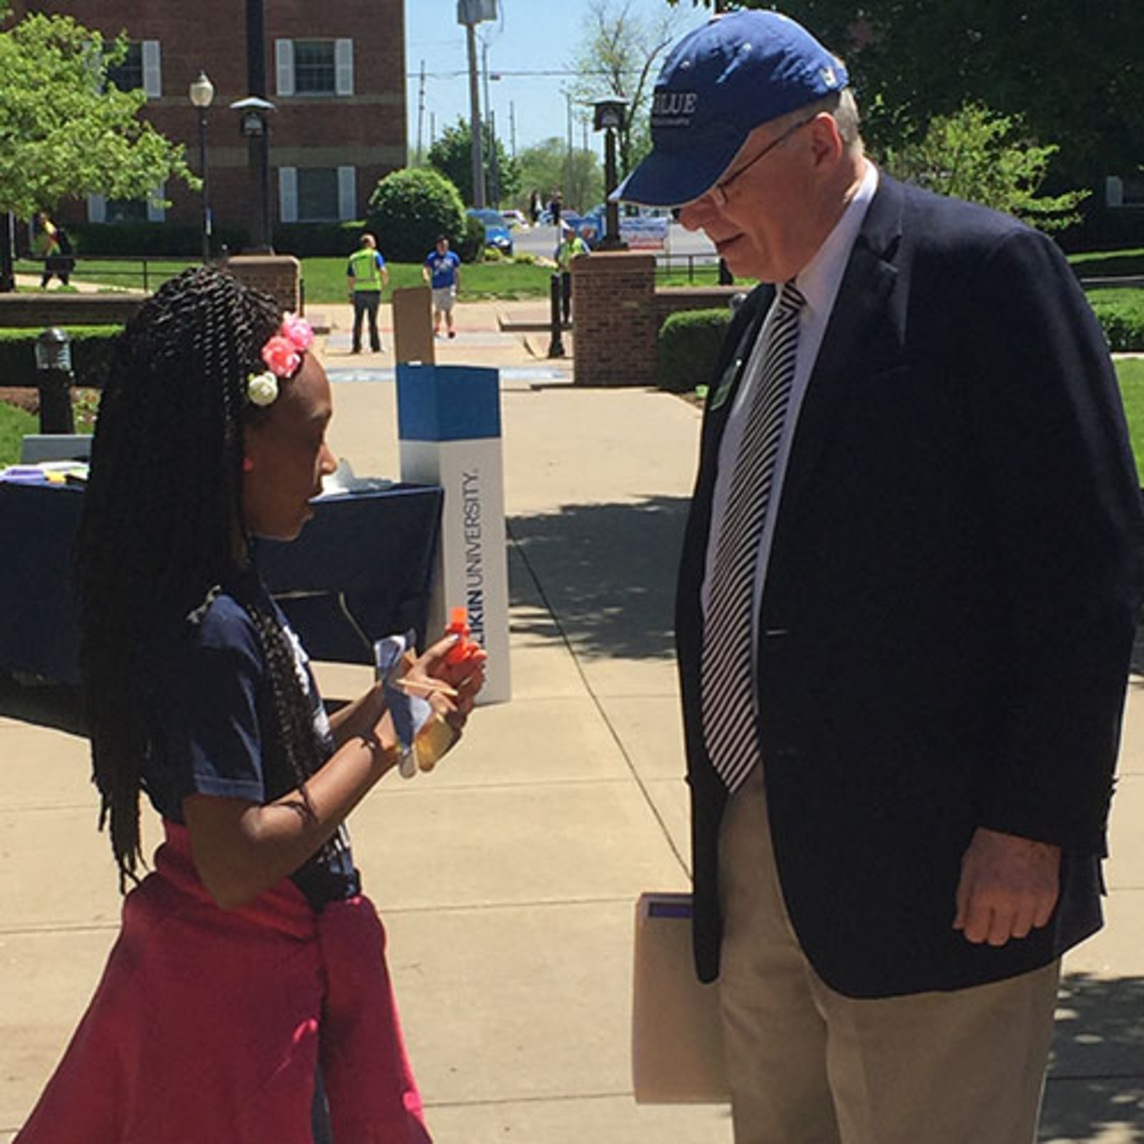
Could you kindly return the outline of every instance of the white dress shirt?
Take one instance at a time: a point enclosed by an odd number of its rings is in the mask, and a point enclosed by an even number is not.
[[[800,313],[796,367],[786,420],[779,447],[768,510],[755,569],[753,623],[756,637],[752,645],[757,647],[757,627],[766,573],[789,457],[801,407],[850,254],[878,184],[878,169],[867,160],[865,174],[859,188],[836,225],[808,265],[794,279],[806,301]],[[705,616],[708,603],[708,583],[713,572],[720,527],[730,489],[732,475],[755,387],[759,384],[778,295],[767,315],[753,348],[727,420],[719,449],[704,581],[701,601]]]

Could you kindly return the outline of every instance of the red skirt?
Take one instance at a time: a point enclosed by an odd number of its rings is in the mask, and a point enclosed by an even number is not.
[[[287,879],[245,908],[224,911],[209,898],[196,873],[185,827],[166,823],[167,842],[156,853],[156,870],[125,898],[121,931],[94,997],[61,1062],[16,1142],[27,1144],[311,1144],[311,1103],[319,1058],[336,1144],[430,1144],[419,1097],[407,1059],[385,959],[385,933],[372,902],[361,896],[314,911],[294,884]]]

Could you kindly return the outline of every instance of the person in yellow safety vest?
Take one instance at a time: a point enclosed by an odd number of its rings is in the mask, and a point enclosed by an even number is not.
[[[371,348],[374,353],[381,352],[383,348],[378,328],[377,319],[383,287],[388,284],[388,270],[383,257],[377,249],[375,236],[366,232],[361,237],[359,249],[350,256],[347,268],[350,299],[354,308],[354,317],[352,341],[352,353],[360,354],[363,317],[368,316]]]
[[[556,252],[556,259],[561,275],[562,309],[562,320],[565,325],[569,323],[571,311],[571,286],[572,282],[571,269],[572,260],[579,255],[591,253],[587,242],[566,222],[562,228],[562,238]]]

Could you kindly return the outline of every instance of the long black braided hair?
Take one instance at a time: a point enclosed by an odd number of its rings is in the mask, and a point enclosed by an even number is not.
[[[242,509],[243,428],[270,414],[246,401],[246,378],[265,369],[259,351],[280,325],[282,313],[273,299],[217,269],[196,267],[169,281],[140,308],[116,343],[100,406],[76,557],[80,626],[80,659],[95,781],[101,796],[100,830],[108,826],[122,889],[136,878],[141,855],[139,802],[148,754],[152,749],[135,674],[140,650],[162,633],[175,631],[217,587],[241,583],[248,556]],[[269,760],[301,786],[320,764],[310,705],[299,677],[291,641],[259,592],[234,592],[253,623],[265,657],[277,734],[267,748],[283,757]]]

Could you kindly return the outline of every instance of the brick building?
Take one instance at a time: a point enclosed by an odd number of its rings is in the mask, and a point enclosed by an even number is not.
[[[407,162],[404,0],[264,0],[266,96],[277,108],[270,115],[270,212],[272,222],[334,221],[361,218],[377,179]],[[210,197],[216,227],[240,227],[252,233],[258,182],[249,167],[247,142],[240,133],[240,114],[229,105],[248,96],[245,4],[232,0],[14,0],[14,17],[33,11],[70,16],[110,38],[124,32],[130,42],[130,54],[113,79],[123,88],[143,87],[148,99],[143,112],[165,136],[186,145],[189,164],[199,174],[199,119],[187,92],[202,69],[216,88],[208,115],[207,152]],[[192,225],[201,219],[200,196],[179,184],[156,189],[171,204],[108,201],[93,194],[85,205],[88,222],[169,221]]]

